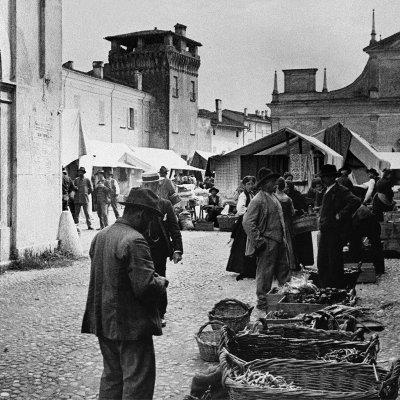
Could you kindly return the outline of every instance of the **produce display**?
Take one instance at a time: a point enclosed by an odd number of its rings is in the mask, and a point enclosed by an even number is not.
[[[290,318],[288,313],[287,313],[282,310],[278,310],[274,311],[270,311],[266,314],[266,318],[271,319],[288,319]]]
[[[232,379],[238,383],[264,388],[268,388],[277,390],[294,391],[302,389],[293,383],[294,382],[289,383],[281,376],[274,376],[268,372],[254,371],[248,369],[242,374],[236,371],[234,371]]]
[[[338,349],[340,350],[335,350],[328,353],[324,356],[319,358],[324,361],[335,362],[339,362],[362,363],[366,363],[366,355],[361,352],[354,349]]]

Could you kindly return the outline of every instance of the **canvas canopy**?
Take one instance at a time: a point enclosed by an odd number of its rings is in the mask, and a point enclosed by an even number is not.
[[[328,146],[323,143],[317,138],[303,134],[290,128],[285,128],[274,132],[254,142],[220,156],[214,156],[213,159],[217,159],[221,157],[243,156],[250,155],[262,155],[273,154],[274,152],[278,152],[286,146],[289,140],[289,144],[295,140],[301,139],[320,151],[324,154],[324,163],[334,164],[338,169],[343,165],[343,157]]]
[[[338,152],[344,157],[345,163],[353,156],[357,158],[366,168],[373,168],[379,171],[381,171],[386,168],[395,168],[391,166],[390,159],[394,164],[396,156],[388,156],[395,153],[381,153],[377,151],[361,136],[340,123],[338,123],[315,134],[312,136],[324,142],[324,143]]]
[[[61,155],[62,165],[65,166],[78,159],[83,155],[87,154],[87,150],[84,135],[80,113],[78,109],[64,109],[62,113],[61,151]]]
[[[172,150],[168,150],[155,148],[139,147],[129,147],[131,151],[135,158],[143,162],[148,165],[147,169],[144,171],[159,171],[160,167],[164,166],[170,170],[180,170],[203,171],[203,170],[189,165],[176,153]]]

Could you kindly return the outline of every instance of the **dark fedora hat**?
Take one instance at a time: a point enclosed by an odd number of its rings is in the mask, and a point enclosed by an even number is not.
[[[275,180],[279,178],[281,174],[275,173],[271,170],[265,167],[262,167],[257,173],[257,179],[258,179],[257,183],[257,187],[258,187],[265,182],[269,180]]]
[[[78,170],[78,172],[81,172],[86,173],[86,169],[84,167],[80,167]]]
[[[164,173],[169,171],[169,169],[164,166],[161,166],[159,171],[160,173]]]
[[[320,173],[317,175],[321,177],[326,177],[330,176],[331,177],[336,176],[334,177],[338,176],[338,172],[336,166],[331,164],[326,164],[321,166]]]
[[[209,189],[209,193],[213,192],[211,191],[216,191],[217,194],[219,191],[220,190],[215,187],[213,187]]]
[[[130,206],[144,209],[158,216],[164,216],[160,210],[159,205],[159,200],[158,196],[153,193],[150,189],[132,188],[128,196],[123,201],[119,201],[119,203],[126,206]]]
[[[350,172],[352,171],[350,166],[346,165],[342,166],[338,171],[339,172],[345,171]]]
[[[101,174],[105,175],[105,171],[101,169],[97,171],[96,174],[97,176],[97,174]]]

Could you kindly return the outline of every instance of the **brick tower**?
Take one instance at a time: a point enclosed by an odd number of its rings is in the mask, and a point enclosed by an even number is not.
[[[197,99],[198,87],[198,72],[200,65],[200,58],[198,54],[198,48],[201,44],[186,37],[186,26],[176,23],[174,32],[156,29],[106,37],[105,39],[111,42],[111,49],[109,53],[109,63],[105,68],[105,74],[110,77],[138,87],[137,80],[142,78],[142,89],[155,97],[155,103],[152,108],[150,146],[159,148],[172,149],[184,157],[188,155],[191,150],[193,138],[196,132],[196,125],[198,109]]]

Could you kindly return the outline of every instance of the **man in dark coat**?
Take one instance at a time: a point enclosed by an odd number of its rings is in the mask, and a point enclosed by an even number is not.
[[[343,167],[339,169],[340,176],[337,178],[337,182],[341,185],[346,187],[351,191],[353,191],[354,186],[349,177],[349,176],[351,173],[351,168],[348,166],[343,166]]]
[[[74,184],[77,189],[74,197],[75,211],[74,220],[77,225],[79,222],[79,216],[82,207],[86,218],[86,222],[89,230],[93,229],[89,213],[88,205],[89,203],[89,196],[93,191],[91,180],[85,177],[86,171],[84,167],[80,167],[78,170],[78,177],[75,179]]]
[[[149,400],[153,398],[155,379],[155,357],[152,335],[162,335],[161,322],[159,312],[160,300],[165,294],[168,282],[165,278],[158,276],[155,272],[148,245],[143,235],[154,218],[162,216],[158,203],[158,198],[148,189],[132,189],[126,201],[121,203],[125,205],[124,215],[113,224],[99,232],[93,240],[90,248],[91,272],[86,308],[82,325],[82,333],[91,333],[97,336],[103,357],[104,369],[101,378],[99,400],[120,399],[138,399]]]
[[[62,210],[67,212],[68,208],[68,204],[71,192],[77,190],[72,180],[68,175],[68,173],[65,167],[63,167],[62,170],[63,175],[62,178]]]
[[[324,184],[327,188],[323,198],[320,213],[320,236],[317,261],[318,271],[321,281],[323,287],[331,287],[344,288],[344,282],[343,247],[346,235],[351,230],[351,220],[352,216],[361,204],[360,200],[355,196],[345,187],[337,183],[336,180],[338,174],[335,165],[326,164],[322,166],[320,176]]]
[[[168,258],[176,264],[182,260],[183,249],[182,238],[177,219],[170,201],[163,198],[159,197],[159,207],[163,217],[153,221],[147,232],[146,238],[149,244],[152,258],[154,263],[156,273],[164,277],[166,276],[166,264]],[[152,190],[157,195],[162,180],[157,173],[142,173],[141,187]],[[160,312],[162,320],[162,327],[166,326],[165,316],[167,305],[167,295],[163,300]]]

